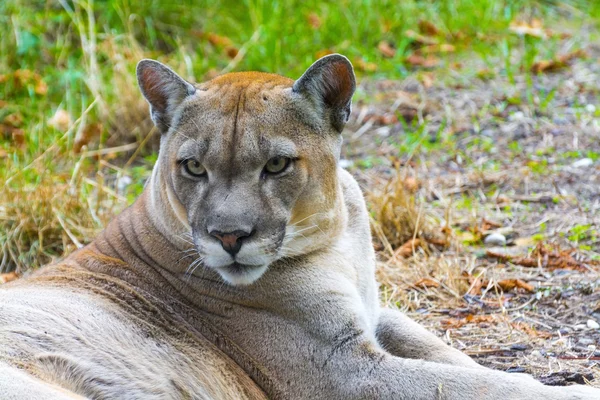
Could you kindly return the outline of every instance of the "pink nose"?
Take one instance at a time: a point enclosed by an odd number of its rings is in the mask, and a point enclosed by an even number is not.
[[[210,235],[216,238],[221,242],[223,249],[229,253],[234,256],[238,253],[242,245],[243,239],[251,236],[252,232],[248,232],[240,230],[230,232],[211,231]]]

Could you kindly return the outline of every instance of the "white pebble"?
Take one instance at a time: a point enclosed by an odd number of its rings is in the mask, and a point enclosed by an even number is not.
[[[592,113],[593,113],[597,110],[596,109],[595,105],[591,104],[587,104],[585,108],[587,112]]]
[[[505,236],[499,233],[494,232],[487,236],[484,240],[484,244],[490,246],[505,246],[506,244],[506,240]]]
[[[573,163],[572,162],[572,167],[577,168],[584,168],[592,166],[594,162],[592,159],[588,158],[584,158],[579,160],[578,160]]]
[[[600,329],[600,324],[598,324],[595,320],[589,319],[586,324],[588,328],[593,329]]]
[[[509,120],[513,121],[517,121],[522,120],[525,116],[525,114],[521,111],[516,111],[511,115],[509,116]]]

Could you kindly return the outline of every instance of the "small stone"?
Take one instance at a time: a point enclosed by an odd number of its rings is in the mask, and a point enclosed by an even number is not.
[[[490,246],[505,246],[506,244],[506,237],[502,234],[494,232],[487,236],[484,240],[484,244]]]
[[[589,338],[582,337],[584,338],[578,338],[578,343],[584,346],[586,346],[593,345],[594,341],[593,339]]]
[[[573,163],[572,162],[572,167],[577,168],[586,168],[592,166],[594,162],[592,159],[588,158],[584,158],[579,160],[578,160]]]
[[[587,327],[591,329],[600,329],[600,324],[598,324],[595,320],[589,319],[586,323]]]
[[[591,104],[587,104],[585,108],[588,113],[593,113],[597,110],[596,109],[595,105]]]
[[[132,184],[133,181],[131,177],[127,176],[123,176],[119,178],[118,177],[116,184],[118,192],[122,193],[126,190],[128,186]]]
[[[375,130],[375,133],[380,136],[385,137],[389,136],[391,131],[390,127],[384,126],[385,127],[381,127]]]
[[[509,116],[509,120],[516,121],[522,120],[525,116],[525,115],[522,111],[518,111]]]
[[[578,325],[574,325],[573,328],[574,330],[578,330],[577,331],[586,329],[586,325],[582,324],[576,324]]]

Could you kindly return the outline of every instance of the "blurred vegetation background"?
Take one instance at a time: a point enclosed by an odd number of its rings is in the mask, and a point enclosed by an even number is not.
[[[561,33],[546,29],[560,20],[562,26],[598,25],[599,1],[505,0],[344,0],[335,2],[246,0],[242,1],[200,1],[60,0],[56,1],[6,0],[0,2],[0,273],[42,265],[86,243],[120,210],[138,196],[155,159],[156,143],[146,105],[136,87],[135,66],[141,58],[153,58],[168,64],[190,81],[201,81],[229,71],[254,70],[274,72],[297,78],[316,58],[335,51],[347,55],[354,64],[359,79],[402,78],[436,71],[442,79],[460,81],[489,78],[499,74],[510,80],[517,74],[533,75],[569,60],[556,58],[558,53],[576,54],[578,45],[572,42],[564,49]],[[455,70],[463,60],[476,60],[475,67]],[[359,90],[356,99],[368,99],[369,93]]]

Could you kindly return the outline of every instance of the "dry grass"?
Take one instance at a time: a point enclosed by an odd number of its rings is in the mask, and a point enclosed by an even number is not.
[[[0,272],[15,271],[20,273],[39,267],[71,252],[92,240],[116,212],[120,211],[127,203],[125,199],[104,183],[102,169],[97,173],[93,179],[83,175],[77,165],[85,160],[73,160],[75,167],[72,174],[41,173],[35,186],[28,183],[21,175],[15,174],[9,183],[0,187],[0,196],[3,200],[0,209],[0,238],[2,258],[0,262]]]

